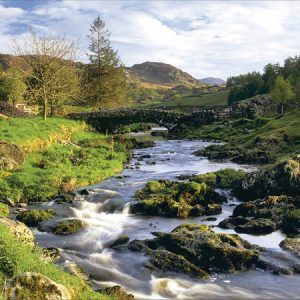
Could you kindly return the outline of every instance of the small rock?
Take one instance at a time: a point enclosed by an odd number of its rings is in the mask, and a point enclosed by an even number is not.
[[[22,208],[26,208],[28,205],[25,203],[18,203],[18,207]]]
[[[129,240],[129,236],[124,234],[120,236],[117,239],[111,243],[109,247],[112,248],[114,248],[121,245],[126,244]]]

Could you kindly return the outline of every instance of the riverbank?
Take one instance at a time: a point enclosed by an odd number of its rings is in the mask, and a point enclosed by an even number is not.
[[[241,119],[224,121],[202,126],[197,128],[193,127],[187,127],[183,126],[179,130],[172,133],[175,136],[183,138],[217,140],[228,142],[224,145],[213,145],[195,154],[206,156],[211,159],[216,160],[230,160],[238,163],[259,164],[270,164],[285,159],[292,156],[299,151],[300,145],[300,109],[295,109],[282,116],[272,117],[262,117],[255,119]]]
[[[16,205],[19,209],[27,203],[46,202],[59,194],[68,194],[76,188],[101,181],[121,171],[130,154],[125,144],[118,141],[114,141],[112,137],[99,134],[83,123],[62,118],[51,118],[45,122],[40,118],[10,118],[0,117],[0,154],[1,158],[0,179],[0,199],[7,204],[2,204],[0,211],[0,251],[2,259],[0,265],[0,281],[1,297],[7,299],[9,291],[4,289],[12,277],[25,276],[25,272],[30,272],[31,280],[34,273],[40,274],[33,280],[40,280],[45,283],[45,280],[53,280],[55,284],[62,284],[67,290],[72,299],[112,299],[116,296],[109,296],[107,292],[102,293],[94,291],[89,284],[76,276],[69,274],[53,263],[43,259],[43,250],[36,246],[32,251],[32,246],[19,239],[27,229],[23,224],[8,220],[9,212],[8,205]],[[23,299],[33,299],[30,291],[24,285],[22,289],[24,293],[19,295]],[[48,279],[41,278],[45,275]],[[63,291],[59,289],[58,294]]]

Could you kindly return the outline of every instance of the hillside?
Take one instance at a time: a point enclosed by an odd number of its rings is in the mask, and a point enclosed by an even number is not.
[[[204,78],[198,80],[200,81],[200,82],[204,84],[211,85],[225,85],[226,83],[227,82],[220,78],[209,77]]]
[[[145,62],[140,64],[136,64],[129,68],[126,68],[127,77],[129,82],[134,83],[148,84],[156,86],[162,86],[173,87],[179,85],[185,85],[189,86],[198,87],[205,86],[189,74],[169,64],[158,62]]]

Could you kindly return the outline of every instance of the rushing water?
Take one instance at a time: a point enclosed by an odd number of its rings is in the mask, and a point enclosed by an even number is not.
[[[223,205],[223,213],[217,216],[217,221],[210,222],[204,221],[205,217],[199,217],[188,220],[172,219],[168,218],[135,216],[128,213],[128,204],[134,200],[133,196],[136,190],[142,188],[148,180],[161,178],[174,179],[181,174],[205,173],[225,168],[249,168],[229,162],[220,163],[212,162],[207,159],[191,155],[194,151],[207,146],[212,143],[200,141],[157,141],[156,147],[133,151],[134,156],[129,167],[120,174],[101,183],[89,187],[92,191],[90,195],[84,196],[72,206],[50,203],[49,206],[53,206],[58,210],[59,218],[70,217],[76,217],[87,223],[87,228],[82,231],[70,236],[57,236],[50,233],[35,231],[37,240],[42,247],[56,247],[60,249],[64,258],[75,261],[92,277],[95,288],[119,284],[125,287],[127,291],[133,293],[138,299],[162,299],[166,298],[193,299],[232,299],[249,298],[253,299],[296,298],[300,295],[300,277],[295,275],[280,276],[259,270],[229,274],[213,274],[209,280],[201,280],[180,274],[169,272],[158,272],[152,273],[143,266],[148,259],[144,254],[128,251],[117,251],[106,247],[121,234],[128,234],[130,240],[152,238],[151,231],[170,231],[183,222],[206,223],[210,225],[214,225],[231,214],[234,206],[239,201],[231,197],[227,191],[219,191],[229,196],[229,201]],[[265,236],[253,236],[246,234],[240,234],[243,238],[265,247],[279,250],[279,244],[285,237],[281,232],[275,232]],[[233,230],[223,230],[214,226],[214,231],[231,233]],[[151,158],[139,160],[140,155],[151,154]]]

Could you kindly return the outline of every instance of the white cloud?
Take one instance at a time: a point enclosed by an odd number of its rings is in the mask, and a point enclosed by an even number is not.
[[[30,10],[24,11],[19,8],[7,8],[0,5],[0,51],[4,51],[3,41],[7,42],[13,33],[9,30],[18,21],[24,24],[31,25],[40,30],[49,32],[66,33],[75,38],[81,35],[83,42],[83,47],[87,49],[88,41],[85,37],[88,32],[89,25],[98,13],[105,21],[112,34],[112,44],[117,48],[123,61],[128,65],[145,61],[160,61],[173,64],[196,77],[216,76],[224,78],[228,76],[254,70],[261,70],[267,62],[282,62],[284,58],[299,54],[300,42],[298,38],[300,33],[300,2],[294,1],[289,2],[249,1],[234,2],[230,1],[173,1],[73,1],[45,2]]]

